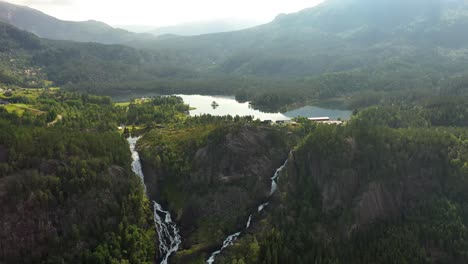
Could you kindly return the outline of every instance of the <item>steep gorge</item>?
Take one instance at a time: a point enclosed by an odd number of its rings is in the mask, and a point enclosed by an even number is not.
[[[182,241],[182,250],[172,259],[170,263],[194,263],[198,261],[206,261],[208,254],[217,250],[228,235],[245,226],[250,213],[257,209],[258,205],[268,198],[271,188],[271,178],[277,168],[284,163],[288,152],[287,137],[284,132],[271,128],[246,125],[224,125],[214,128],[204,128],[199,131],[209,131],[200,139],[196,139],[199,135],[191,130],[190,137],[182,139],[180,134],[167,137],[172,131],[154,131],[143,137],[139,146],[143,161],[147,187],[149,194],[165,202],[174,215],[181,229]],[[178,141],[170,141],[176,137]],[[174,142],[177,146],[170,146]]]
[[[370,127],[362,125],[351,124],[346,126],[320,126],[314,129],[291,155],[287,168],[279,181],[279,193],[276,197],[274,208],[258,228],[225,252],[225,257],[219,259],[219,263],[231,263],[236,260],[248,263],[376,263],[466,263],[467,227],[468,223],[466,191],[467,154],[466,133],[460,130],[440,129],[394,129]]]

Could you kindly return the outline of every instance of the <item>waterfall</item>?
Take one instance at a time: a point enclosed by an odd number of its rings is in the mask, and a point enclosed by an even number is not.
[[[241,232],[237,232],[239,233],[236,233],[227,237],[223,243],[223,245],[221,249],[217,251],[214,252],[207,261],[207,263],[211,264],[214,263],[215,259],[215,257],[221,253],[224,249],[232,245],[233,245],[234,241],[236,241],[241,234]]]
[[[247,229],[250,227],[252,218],[252,215],[249,216],[246,226],[246,230]]]
[[[206,263],[211,264],[215,263],[215,258],[220,254],[221,254],[224,249],[234,244],[234,243],[239,237],[242,233],[243,232],[239,232],[229,236],[224,240],[223,245],[220,250],[218,250],[212,253]],[[277,169],[271,179],[272,181],[270,193],[270,197],[277,191],[278,183],[278,181],[280,174],[287,165],[289,160],[290,159],[287,159],[282,166]],[[269,204],[269,202],[267,202],[262,204],[257,207],[257,214],[264,210]],[[248,219],[245,229],[246,231],[251,225],[252,218],[254,214],[251,214]]]
[[[179,235],[179,231],[176,225],[172,220],[170,212],[164,210],[160,204],[153,200],[153,206],[155,227],[158,235],[159,241],[159,250],[161,257],[161,264],[167,264],[169,258],[173,253],[177,252],[181,243],[181,236]],[[132,156],[132,169],[135,174],[138,175],[141,180],[146,192],[146,186],[144,182],[144,175],[142,169],[141,161],[138,153],[136,150],[136,144],[139,138],[135,137],[129,137],[127,140],[129,144]]]
[[[272,182],[270,194],[270,196],[274,194],[276,192],[278,184],[278,179],[283,169],[287,166],[289,159],[287,159],[281,167],[277,169],[273,177],[271,178]]]
[[[258,213],[262,211],[263,211],[264,208],[269,205],[269,203],[265,203],[260,205],[259,204],[257,211]]]

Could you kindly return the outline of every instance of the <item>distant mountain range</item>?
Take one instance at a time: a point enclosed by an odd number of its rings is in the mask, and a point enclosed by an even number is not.
[[[0,1],[0,21],[10,24],[44,38],[62,40],[69,40],[83,42],[94,42],[106,44],[123,44],[136,46],[143,45],[140,43],[150,42],[155,39],[155,36],[170,35],[190,36],[231,31],[244,29],[261,24],[260,22],[251,20],[231,19],[223,19],[185,23],[177,25],[161,27],[157,28],[149,26],[130,25],[113,27],[102,22],[92,20],[79,22],[61,20],[48,15],[40,11],[24,6],[17,5],[6,2]]]
[[[207,34],[233,31],[240,30],[252,27],[262,23],[258,21],[249,20],[231,19],[217,19],[219,20],[202,21],[186,23],[181,24],[172,26],[160,27],[146,32],[159,36],[167,34],[185,36],[191,36]]]
[[[147,33],[152,34],[157,36],[166,35],[193,36],[207,34],[226,32],[240,30],[248,28],[262,24],[261,22],[252,20],[230,19],[219,19],[215,20],[199,21],[190,22],[168,26],[158,27],[143,25],[118,25],[115,27],[124,29],[132,32],[139,33]]]
[[[144,51],[96,45],[72,45],[66,42],[60,42],[60,50],[73,46],[73,53],[61,52],[59,65],[70,58],[66,65],[73,65],[71,58],[76,59],[77,53],[90,54],[102,65],[112,60],[112,67],[108,67],[99,78],[81,74],[79,78],[75,66],[64,75],[57,65],[52,76],[61,76],[52,79],[60,83],[79,82],[95,79],[100,82],[117,81],[123,86],[122,80],[144,81],[153,80],[152,76],[180,81],[194,78],[198,81],[226,79],[237,80],[229,84],[222,82],[213,89],[219,92],[224,89],[231,94],[242,89],[247,94],[253,89],[291,91],[291,86],[299,87],[304,94],[327,96],[345,95],[364,90],[381,91],[407,90],[423,88],[436,92],[441,81],[465,74],[468,67],[468,4],[463,0],[328,0],[317,6],[292,14],[279,15],[270,23],[238,31],[192,36],[175,36],[155,37],[113,28],[98,22],[68,22],[59,20],[29,8],[3,3],[0,7],[1,20],[45,38],[92,42],[125,44]],[[116,51],[135,55],[114,59],[111,54]],[[185,89],[193,88],[193,83],[178,84]],[[53,58],[48,58],[48,65],[53,68]],[[115,70],[124,75],[110,74],[110,70]],[[216,86],[202,84],[204,90]],[[104,59],[95,49],[107,55]],[[57,47],[59,44],[41,41]],[[267,84],[258,82],[258,80],[268,80]],[[79,61],[86,62],[84,54]],[[87,68],[100,69],[95,65]],[[287,84],[278,83],[288,80]],[[122,69],[117,65],[126,65]]]
[[[159,49],[170,49],[186,56],[200,67],[215,67],[220,71],[230,74],[264,76],[311,76],[328,72],[333,72],[372,67],[398,61],[405,64],[409,61],[413,61],[413,65],[406,65],[412,67],[418,67],[437,57],[439,63],[457,61],[467,58],[468,36],[465,31],[468,26],[468,5],[462,0],[329,0],[316,7],[308,9],[292,14],[278,16],[272,23],[241,31],[182,38],[170,38],[158,41],[155,47]]]
[[[30,32],[44,38],[62,40],[68,40],[84,42],[95,42],[107,44],[127,44],[135,40],[144,41],[154,39],[154,36],[147,34],[137,34],[121,29],[114,28],[102,22],[92,21],[77,22],[60,20],[37,10],[28,7],[11,4],[6,2],[0,1],[0,21],[13,25],[19,28]]]

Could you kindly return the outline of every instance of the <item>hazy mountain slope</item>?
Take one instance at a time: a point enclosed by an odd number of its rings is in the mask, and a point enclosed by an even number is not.
[[[256,106],[274,109],[289,104],[311,100],[330,98],[349,101],[349,97],[365,95],[357,100],[357,105],[366,105],[397,94],[394,98],[416,100],[422,96],[440,94],[442,90],[466,94],[465,88],[453,88],[450,83],[453,77],[465,76],[468,65],[468,36],[465,31],[468,25],[468,5],[461,0],[412,0],[408,1],[398,0],[329,0],[320,5],[292,14],[279,16],[271,23],[239,31],[187,37],[159,37],[153,41],[137,40],[131,41],[132,46],[146,49],[143,51],[122,46],[88,45],[63,41],[42,41],[45,46],[29,55],[31,63],[44,70],[44,74],[59,85],[73,84],[75,89],[113,93],[129,89],[168,93],[180,92],[187,93],[234,94],[241,100],[253,101]]]
[[[104,23],[96,21],[73,22],[60,20],[34,9],[28,7],[16,5],[0,1],[0,20],[13,25],[19,28],[33,33],[41,37],[45,38],[63,40],[70,40],[82,42],[95,42],[109,44],[122,44],[127,43],[133,40],[148,40],[153,38],[148,34],[136,34],[120,29],[116,29]]]
[[[114,25],[114,27],[126,30],[131,32],[140,33],[145,33],[154,29],[154,26],[146,25],[136,25],[130,24],[128,25]]]
[[[461,0],[412,0],[408,1],[398,0],[394,1],[386,0],[373,1],[369,0],[329,0],[319,5],[293,14],[280,15],[271,23],[239,31],[187,37],[173,37],[149,39],[142,35],[115,29],[99,22],[69,22],[61,21],[29,8],[5,4],[0,5],[0,17],[19,27],[48,38],[128,44],[135,47],[153,49],[166,56],[168,61],[180,68],[187,67],[216,75],[225,74],[244,77],[249,76],[265,78],[290,78],[319,75],[324,73],[348,71],[372,71],[376,69],[395,71],[395,64],[404,64],[416,71],[430,66],[432,72],[440,72],[442,67],[444,72],[457,73],[467,57],[468,35],[464,32],[468,24],[468,5]],[[436,70],[434,60],[438,65]]]
[[[399,61],[409,58],[425,64],[425,60],[440,56],[442,60],[458,59],[465,56],[464,49],[468,47],[468,37],[464,30],[468,24],[468,6],[461,0],[450,1],[444,0],[422,1],[423,0],[399,1],[382,0],[378,1],[362,0],[329,0],[318,6],[293,14],[279,16],[271,23],[254,28],[241,31],[192,37],[163,39],[158,41],[156,48],[176,50],[191,58],[193,62],[212,68],[215,62],[219,71],[244,75],[283,76],[300,76],[355,69],[372,66],[390,60]],[[458,51],[454,58],[452,51]]]
[[[120,45],[106,45],[94,43],[84,43],[41,39],[33,34],[20,30],[10,25],[0,22],[0,72],[6,78],[0,78],[0,84],[3,79],[13,80],[7,83],[25,85],[24,81],[20,80],[25,70],[38,69],[50,80],[59,85],[83,83],[87,83],[90,90],[96,92],[97,86],[105,84],[128,82],[136,81],[141,82],[152,81],[169,76],[176,76],[176,78],[185,78],[181,75],[187,74],[187,70],[175,68],[165,55],[155,52],[138,50],[133,48]]]
[[[0,51],[2,52],[9,51],[17,49],[36,49],[40,47],[42,43],[40,39],[27,32],[19,30],[9,25],[0,22]]]
[[[171,26],[160,27],[147,32],[158,36],[167,34],[185,36],[190,36],[231,31],[240,30],[255,26],[260,24],[260,22],[251,20],[229,19],[220,19],[216,20],[212,20],[185,23]]]

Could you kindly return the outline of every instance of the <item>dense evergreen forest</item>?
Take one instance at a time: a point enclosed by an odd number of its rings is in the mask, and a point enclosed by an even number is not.
[[[280,194],[275,197],[276,208],[267,215],[257,227],[219,259],[219,263],[437,263],[466,263],[468,257],[466,251],[466,233],[468,222],[466,193],[468,170],[468,136],[466,128],[465,102],[458,100],[444,101],[417,108],[399,109],[393,106],[369,108],[361,111],[345,126],[312,125],[308,134],[291,154],[288,169],[280,180]],[[442,121],[443,117],[456,117]]]
[[[0,262],[5,263],[153,263],[157,257],[156,249],[157,239],[153,221],[152,205],[146,196],[140,180],[133,173],[130,167],[131,160],[128,145],[122,134],[129,131],[117,131],[117,125],[129,123],[131,129],[145,129],[142,124],[168,123],[187,112],[187,107],[180,98],[165,97],[146,102],[136,102],[121,106],[112,104],[110,98],[65,92],[58,90],[16,89],[11,96],[4,97],[12,103],[0,107],[0,197],[2,212],[0,219],[2,226],[0,233]]]
[[[462,0],[379,0],[329,0],[316,7],[293,14],[280,16],[266,25],[242,31],[183,38],[176,37],[136,41],[133,46],[109,45],[44,39],[0,21],[0,263],[158,263],[161,257],[151,200],[157,200],[171,213],[180,230],[183,242],[168,262],[178,264],[205,263],[212,253],[220,249],[226,237],[241,230],[239,238],[217,255],[215,263],[246,264],[312,263],[316,264],[405,263],[468,264],[468,103],[467,46],[468,5]],[[304,117],[280,125],[234,114],[221,117],[206,115],[195,117],[189,115],[190,107],[177,96],[160,96],[115,103],[109,96],[137,92],[158,94],[195,93],[233,95],[240,101],[250,101],[252,107],[274,111],[300,105],[331,102],[354,111],[352,118],[339,125],[313,122]],[[125,138],[130,135],[141,136],[137,144],[145,176],[144,183],[131,171],[132,156]],[[272,175],[286,162],[279,177],[277,191],[272,193]],[[93,37],[82,31],[71,40],[86,40]],[[133,35],[124,33],[122,41],[132,41]],[[47,32],[56,37],[62,32]]]
[[[32,262],[59,263],[63,262],[108,263],[127,261],[131,263],[150,263],[157,259],[157,238],[152,220],[151,205],[138,178],[131,172],[128,145],[123,137],[129,133],[144,135],[138,145],[144,164],[145,180],[149,196],[162,202],[173,212],[183,237],[182,249],[171,259],[171,263],[204,263],[226,236],[244,226],[247,218],[260,202],[270,200],[270,206],[252,219],[252,226],[233,246],[226,249],[217,259],[216,263],[283,263],[287,261],[298,263],[466,263],[466,178],[468,174],[467,98],[439,97],[425,100],[420,103],[389,103],[356,110],[353,118],[344,125],[323,125],[299,118],[296,125],[269,125],[249,117],[187,116],[188,107],[179,97],[158,97],[114,104],[110,98],[69,92],[58,89],[31,89],[17,88],[8,96],[1,96],[11,104],[0,107],[0,182],[2,206],[1,258],[5,263]],[[271,176],[287,157],[290,149],[289,162],[279,181],[279,192],[269,199]],[[124,131],[116,128],[125,125]]]
[[[255,28],[234,32],[191,37],[177,37],[143,41],[135,38],[133,47],[72,42],[75,38],[60,37],[60,33],[52,40],[42,39],[4,23],[0,23],[0,82],[25,87],[43,87],[47,85],[61,86],[74,91],[112,95],[133,91],[167,94],[188,93],[235,95],[240,101],[251,101],[255,107],[266,110],[284,109],[293,105],[334,99],[344,107],[355,108],[390,100],[420,101],[422,97],[466,95],[466,49],[468,43],[464,33],[467,6],[463,1],[433,0],[430,4],[417,0],[380,1],[356,0],[343,1],[329,0],[316,7],[293,14],[280,16],[270,23]],[[47,17],[40,24],[51,23]],[[395,19],[387,18],[389,13],[395,15]],[[92,32],[81,41],[94,36]],[[114,43],[103,39],[102,43]]]

